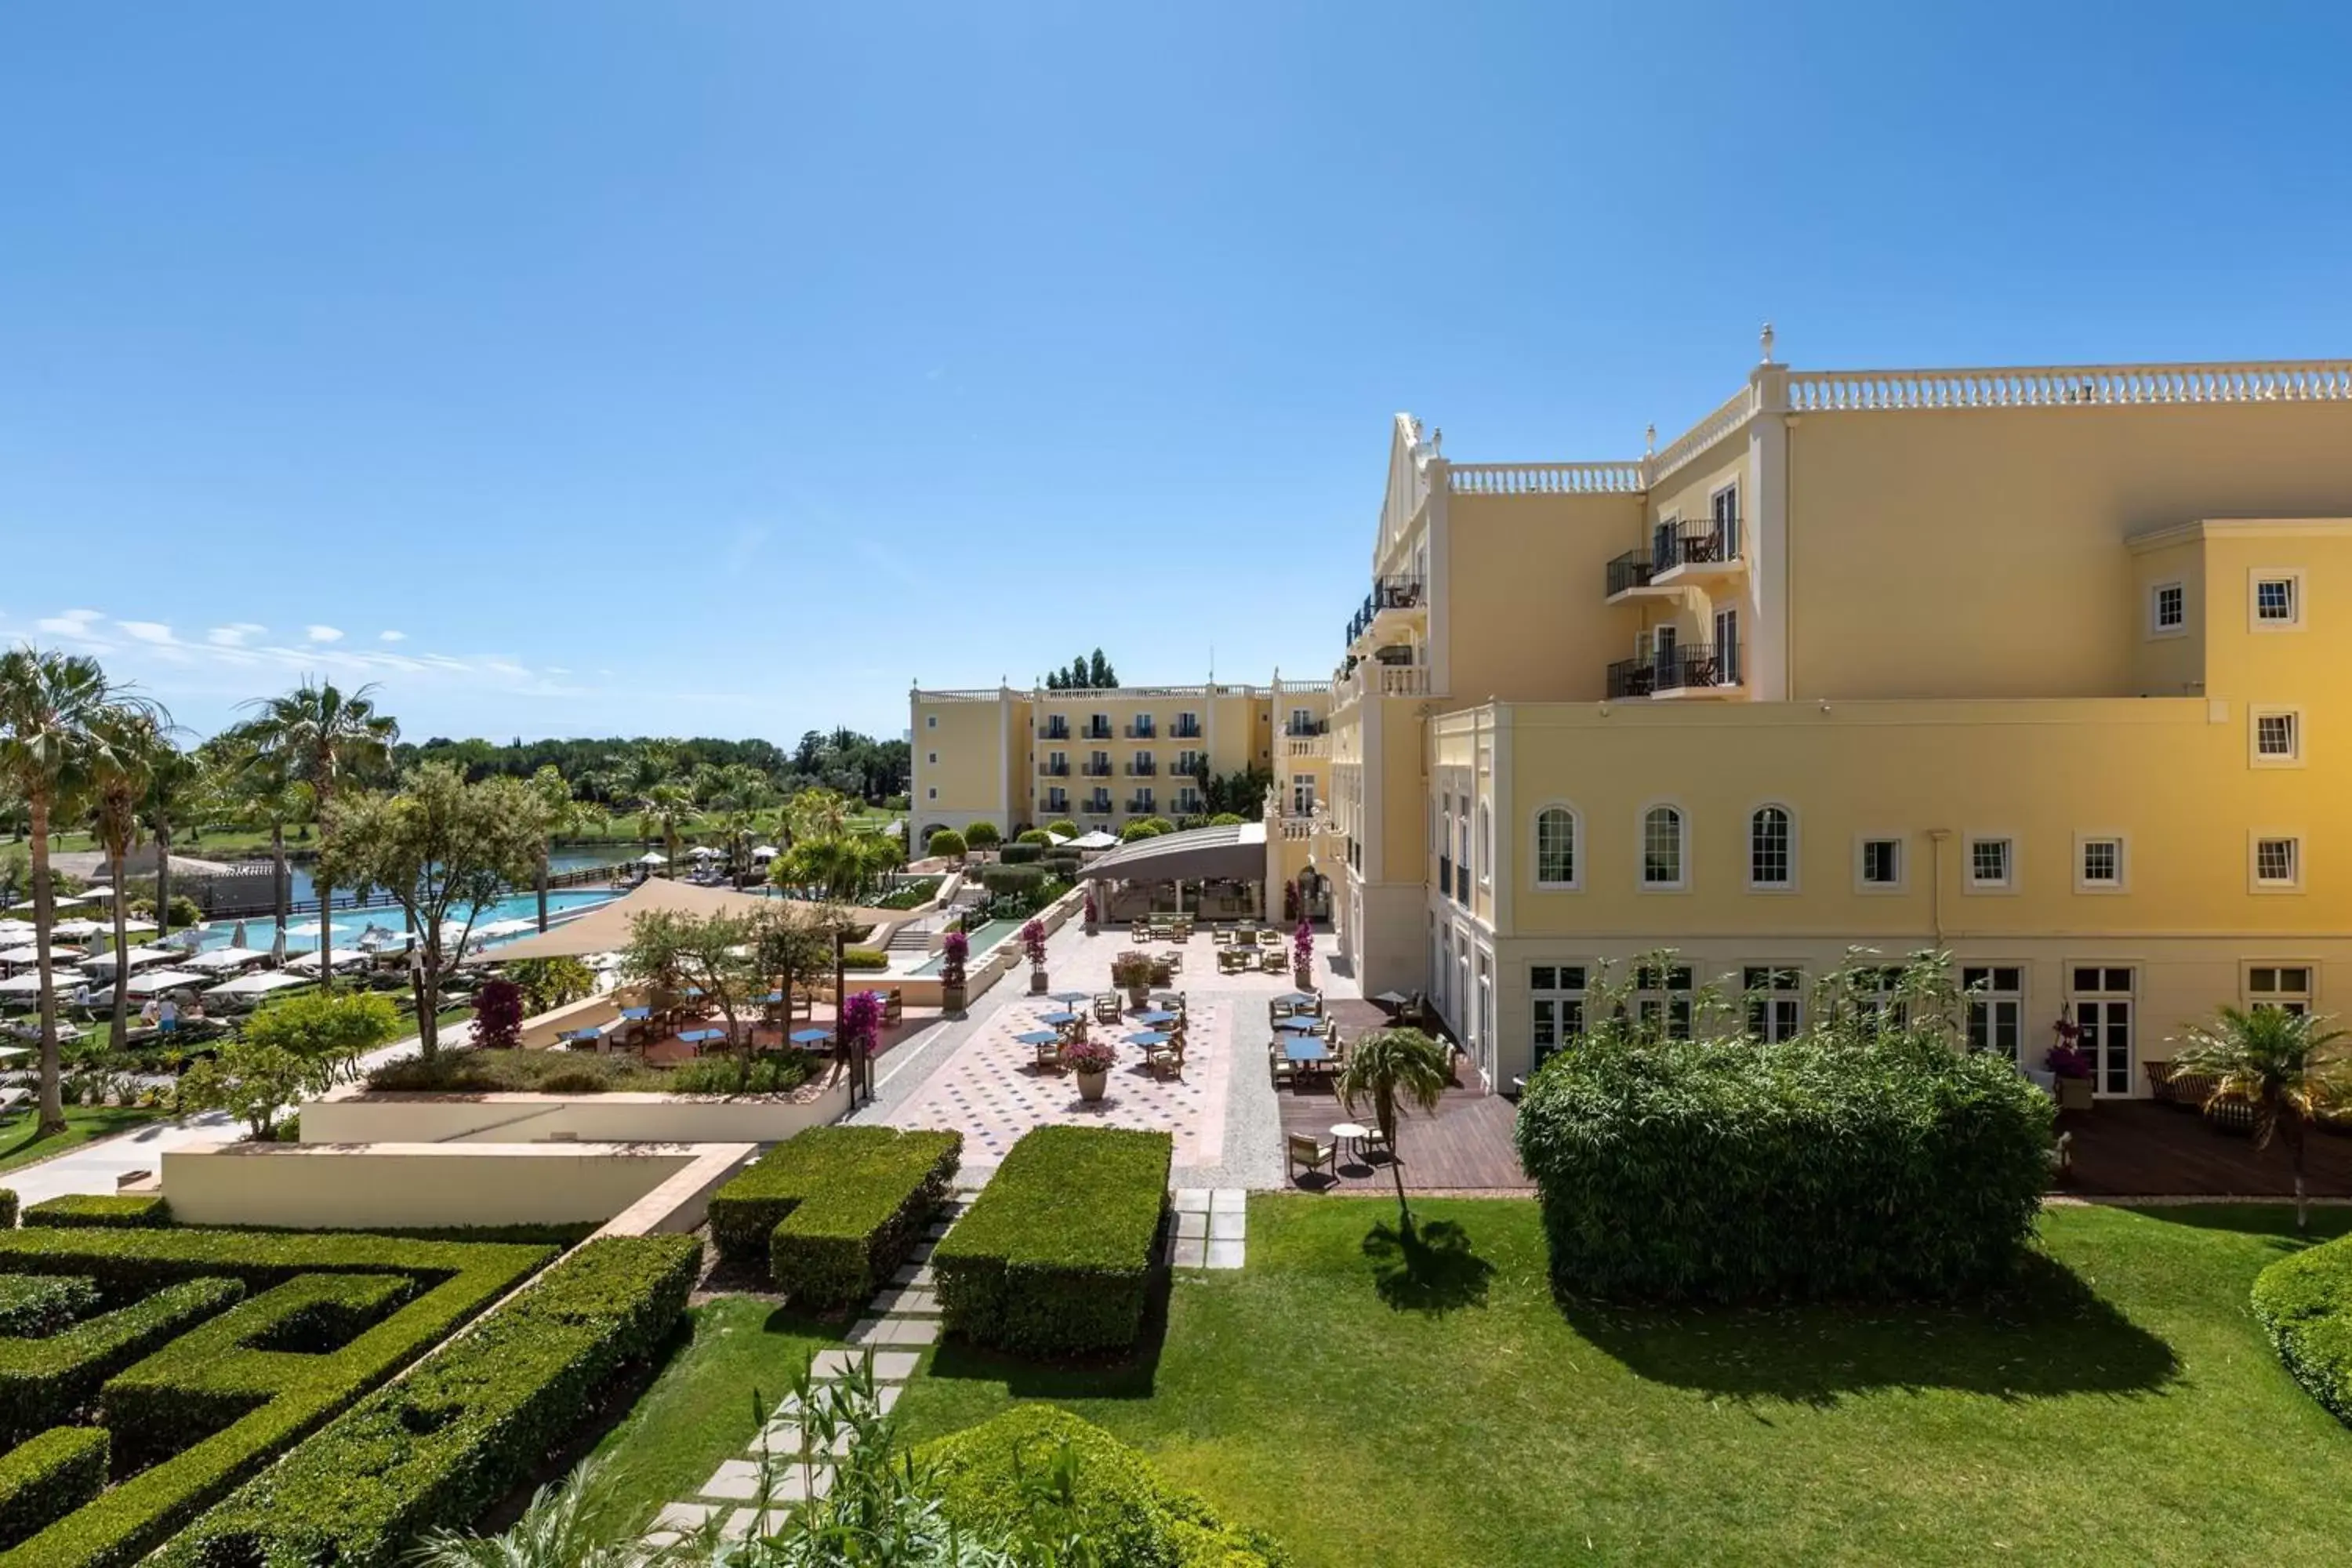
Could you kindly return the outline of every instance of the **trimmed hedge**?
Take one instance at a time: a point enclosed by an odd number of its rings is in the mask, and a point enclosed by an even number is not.
[[[101,1397],[147,1445],[177,1441],[179,1449],[0,1556],[0,1568],[118,1568],[147,1554],[193,1519],[543,1266],[551,1247],[422,1241],[362,1235],[144,1229],[23,1230],[0,1236],[0,1270],[91,1276],[110,1300],[156,1291],[139,1306],[88,1321],[50,1341],[0,1342],[38,1351],[198,1290],[217,1294],[125,1353],[108,1357],[108,1371],[152,1352]],[[247,1288],[287,1287],[238,1311],[242,1327],[196,1331],[209,1355],[168,1343],[196,1316],[210,1317]],[[357,1335],[332,1352],[289,1356],[273,1344],[320,1345],[355,1327]],[[421,1292],[372,1326],[359,1327],[393,1296],[416,1287]],[[348,1277],[403,1275],[391,1285]]]
[[[93,1282],[86,1278],[0,1275],[0,1336],[32,1338],[53,1335],[96,1309],[100,1299]]]
[[[887,969],[889,961],[887,952],[881,950],[864,947],[845,947],[842,953],[842,968],[848,972],[877,972]]]
[[[22,1218],[25,1226],[139,1228],[165,1226],[171,1223],[168,1202],[159,1194],[66,1194],[37,1203],[23,1210]]]
[[[96,1396],[106,1378],[136,1362],[191,1326],[230,1307],[246,1294],[244,1285],[229,1279],[195,1279],[171,1285],[120,1309],[86,1319],[59,1332],[39,1339],[0,1339],[0,1448],[68,1418]]]
[[[854,1305],[866,1300],[906,1261],[929,1216],[942,1205],[960,1163],[961,1133],[900,1130],[881,1126],[831,1126],[811,1129],[777,1146],[715,1193],[708,1207],[711,1238],[723,1258],[740,1265],[765,1257],[772,1281],[797,1304],[820,1308]]]
[[[1042,864],[989,864],[979,868],[978,878],[983,888],[993,895],[1017,894],[1034,891],[1045,884],[1047,870]]]
[[[1167,1209],[1173,1141],[1164,1132],[1049,1125],[1033,1129],[1016,1143],[971,1209],[932,1253],[945,1328],[975,1342],[1042,1357],[1131,1348],[1140,1337],[1158,1242]]]
[[[917,1454],[940,1488],[942,1515],[957,1525],[999,1539],[1018,1534],[1027,1519],[1027,1498],[1020,1478],[1047,1473],[1062,1447],[1069,1447],[1078,1462],[1073,1501],[1089,1544],[1106,1568],[1285,1568],[1291,1559],[1278,1543],[1253,1530],[1228,1527],[1200,1497],[1169,1485],[1141,1456],[1091,1423],[1052,1405],[1029,1404],[925,1446]]]
[[[63,1426],[47,1429],[0,1457],[0,1550],[13,1546],[96,1499],[105,1487],[110,1447],[107,1431],[95,1427]]]
[[[999,863],[1004,865],[1016,865],[1035,863],[1043,858],[1045,844],[1041,840],[1036,842],[1020,841],[1005,845],[999,850]]]
[[[691,1237],[606,1237],[587,1243],[476,1328],[400,1381],[373,1394],[190,1527],[158,1557],[159,1568],[248,1568],[254,1564],[334,1563],[340,1568],[392,1568],[431,1528],[468,1524],[488,1505],[529,1480],[630,1366],[651,1359],[674,1329],[699,1269],[699,1244]]]
[[[2352,1237],[2346,1237],[2292,1255],[2266,1267],[2256,1279],[2252,1296],[2253,1312],[2294,1380],[2341,1422],[2352,1426]]]
[[[1943,1298],[1994,1285],[2010,1277],[2024,1255],[2048,1179],[2052,1102],[2002,1058],[1955,1051],[1936,1041],[1897,1038],[1887,1042],[1673,1040],[1645,1045],[1590,1040],[1553,1058],[1528,1085],[1516,1121],[1517,1152],[1538,1188],[1554,1288],[1565,1295],[1619,1299]]]
[[[19,1209],[19,1196],[13,1189],[0,1188],[0,1229],[13,1229],[17,1224]]]

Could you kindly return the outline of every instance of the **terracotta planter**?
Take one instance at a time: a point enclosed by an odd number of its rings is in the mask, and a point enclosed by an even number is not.
[[[1125,987],[1131,1008],[1141,1009],[1146,1002],[1149,986],[1145,984],[1138,984]]]
[[[1032,994],[1043,994],[1047,991],[1048,985],[1047,972],[1042,967],[1032,967],[1029,990]]]
[[[2058,1109],[2063,1111],[2071,1110],[2090,1111],[2094,1105],[2093,1083],[2090,1079],[2082,1078],[2061,1078],[2056,1079]]]
[[[1107,1088],[1108,1071],[1082,1071],[1076,1073],[1076,1082],[1082,1100],[1087,1102],[1098,1102],[1104,1098]]]

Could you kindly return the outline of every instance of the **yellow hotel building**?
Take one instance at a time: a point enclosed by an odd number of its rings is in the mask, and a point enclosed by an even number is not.
[[[1802,1026],[1809,983],[1860,948],[1950,951],[1978,1038],[2037,1068],[2060,1017],[2084,1026],[2100,1095],[2139,1095],[2179,1026],[2225,1002],[2338,1009],[2352,986],[2352,843],[2343,810],[2352,775],[2352,362],[1816,372],[1775,363],[1769,328],[1762,359],[1734,395],[1680,437],[1634,459],[1459,464],[1409,415],[1395,418],[1368,594],[1328,693],[1328,766],[1303,851],[1334,877],[1339,952],[1367,991],[1425,989],[1489,1084],[1506,1088],[1573,1027],[1595,965],[1671,946],[1683,962],[1654,980],[1664,1009],[1694,984],[1745,995],[1753,1026],[1776,1034]],[[930,782],[1035,802],[1016,695],[916,694],[917,821]],[[969,740],[938,741],[927,720],[970,708]]]

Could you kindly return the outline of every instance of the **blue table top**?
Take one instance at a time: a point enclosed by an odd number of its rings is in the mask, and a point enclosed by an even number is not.
[[[832,1031],[821,1028],[808,1028],[793,1032],[789,1037],[793,1043],[804,1045],[829,1041],[832,1037]]]
[[[784,1000],[783,994],[781,990],[775,990],[755,998],[759,1002],[765,1005],[779,1005]]]
[[[1055,1030],[1037,1030],[1024,1033],[1015,1037],[1017,1042],[1034,1047],[1053,1044],[1058,1041],[1061,1037]]]
[[[636,1006],[623,1008],[620,1015],[624,1019],[635,1020],[645,1020],[651,1016],[651,1008],[646,1006]]]
[[[1170,1010],[1151,1010],[1136,1015],[1138,1021],[1149,1025],[1157,1025],[1173,1022],[1178,1015]]]
[[[697,1044],[718,1040],[725,1037],[725,1031],[713,1028],[680,1032],[677,1037],[684,1043]]]
[[[1047,1024],[1060,1026],[1078,1022],[1081,1016],[1073,1012],[1060,1011],[1041,1016],[1041,1021]]]
[[[1051,993],[1052,1000],[1066,1004],[1075,1004],[1089,1000],[1091,994],[1079,992]]]
[[[1311,993],[1294,992],[1275,997],[1273,1001],[1277,1004],[1297,1006],[1313,1005],[1317,999]]]
[[[1129,1043],[1148,1048],[1155,1047],[1167,1044],[1171,1037],[1167,1034],[1158,1031],[1145,1031],[1128,1036]]]
[[[1284,1042],[1283,1048],[1286,1058],[1295,1062],[1321,1061],[1328,1057],[1328,1044],[1318,1037],[1296,1037]]]
[[[1274,1026],[1276,1030],[1302,1034],[1312,1033],[1321,1026],[1320,1019],[1299,1017],[1288,1017],[1275,1021]]]

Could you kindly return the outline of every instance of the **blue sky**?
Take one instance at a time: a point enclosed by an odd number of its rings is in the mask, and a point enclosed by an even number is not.
[[[0,21],[0,637],[95,650],[200,731],[307,671],[379,682],[410,733],[796,733],[836,722],[897,734],[908,686],[1021,682],[1100,644],[1129,680],[1327,672],[1365,574],[1391,412],[1422,414],[1459,460],[1633,457],[1649,420],[1668,438],[1737,385],[1770,317],[1785,360],[1821,367],[2345,355],[2352,345],[2352,165],[2338,125],[2352,28],[2340,7],[1886,6],[1274,4],[1171,6],[465,1],[334,5],[15,5]]]

